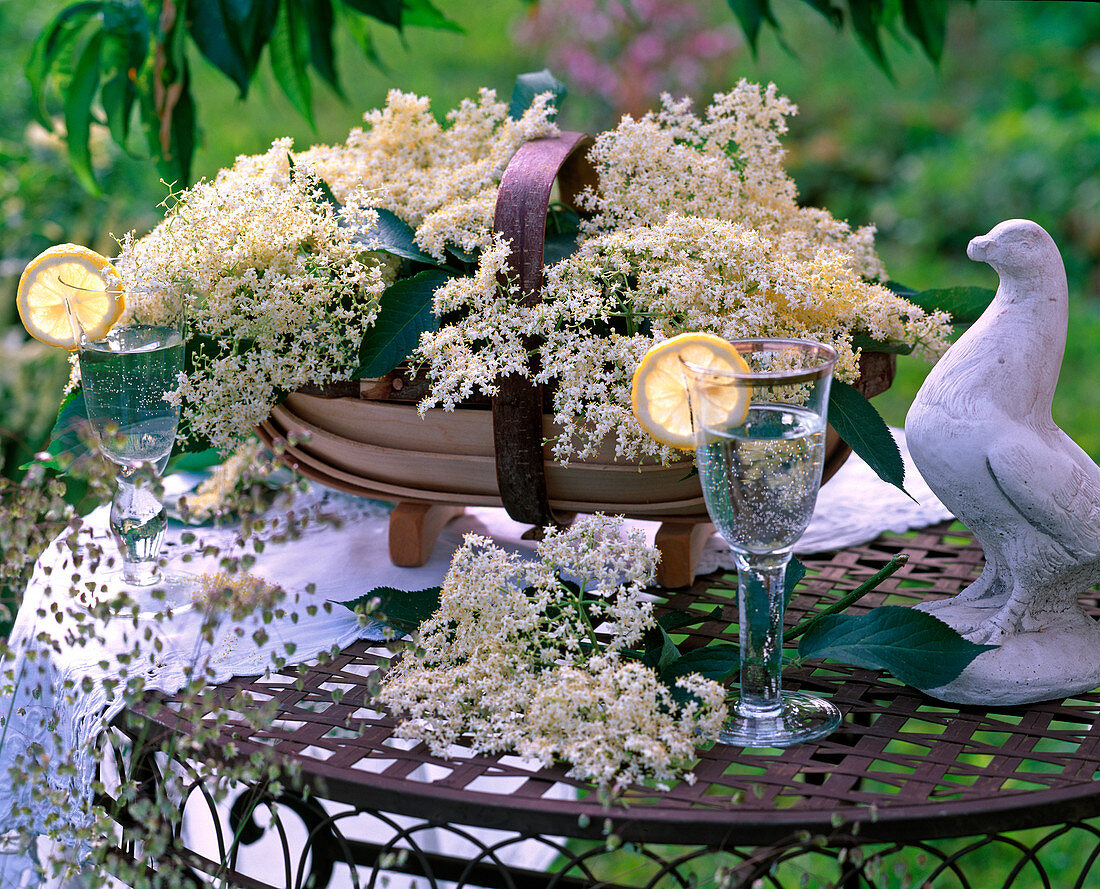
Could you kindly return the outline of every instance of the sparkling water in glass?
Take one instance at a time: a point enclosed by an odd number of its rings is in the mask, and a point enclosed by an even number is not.
[[[113,597],[124,594],[136,601],[143,611],[185,610],[191,607],[197,580],[187,573],[161,570],[158,561],[168,521],[166,509],[154,491],[142,481],[139,469],[148,464],[158,475],[164,470],[173,447],[180,418],[180,407],[167,399],[176,388],[184,365],[185,303],[181,296],[177,310],[162,313],[155,322],[134,316],[118,323],[102,338],[91,339],[80,329],[76,316],[71,314],[77,338],[80,371],[87,415],[102,453],[118,467],[117,486],[110,513],[110,527],[122,558],[121,577],[109,576],[104,590]]]
[[[79,361],[87,413],[104,455],[120,466],[134,468],[143,463],[159,464],[171,455],[181,412],[163,397],[177,387],[177,377],[183,369],[184,336],[178,326],[137,324],[113,328],[102,340],[80,342]]]
[[[718,741],[745,746],[780,747],[820,738],[838,727],[841,715],[831,703],[807,694],[781,692],[782,633],[786,569],[792,548],[811,520],[822,475],[829,389],[837,355],[830,346],[798,340],[745,340],[732,343],[750,369],[721,371],[682,362],[691,401],[696,461],[709,515],[733,553],[738,572],[739,634],[741,661],[739,696]]]

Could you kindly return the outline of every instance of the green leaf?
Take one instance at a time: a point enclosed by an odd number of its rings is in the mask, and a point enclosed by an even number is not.
[[[880,39],[879,33],[883,23],[884,9],[883,0],[848,0],[851,23],[858,40],[879,68],[892,80],[894,79]]]
[[[120,145],[124,145],[128,137],[131,117],[138,95],[132,80],[123,73],[119,73],[105,82],[101,88],[100,97],[109,130],[114,141]]]
[[[342,25],[342,29],[359,49],[367,60],[384,72],[389,73],[377,50],[370,27],[365,17],[347,5],[343,4],[335,8],[340,18]]]
[[[667,631],[671,632],[685,627],[692,626],[720,617],[723,606],[719,605],[709,612],[689,611],[676,611],[664,612],[657,620],[658,625]]]
[[[454,245],[447,245],[445,248],[446,253],[453,257],[461,263],[470,266],[476,265],[478,261],[478,256],[473,253],[467,252]]]
[[[464,33],[464,29],[456,22],[448,18],[428,0],[405,0],[402,21],[405,26],[413,26],[452,31],[458,33]]]
[[[302,0],[306,8],[306,19],[309,36],[310,56],[313,67],[318,73],[332,88],[339,97],[344,98],[335,62],[335,52],[333,44],[333,34],[335,19],[331,0]]]
[[[347,6],[359,12],[400,30],[403,24],[403,15],[406,4],[403,0],[342,0]]]
[[[174,452],[168,463],[164,474],[168,475],[177,472],[202,472],[220,465],[224,461],[220,452],[215,448],[207,448],[200,450],[192,451]]]
[[[525,73],[518,76],[512,94],[509,110],[509,117],[518,121],[532,105],[537,96],[546,92],[552,92],[552,103],[558,110],[567,93],[565,85],[554,76],[549,70],[544,68],[540,71]]]
[[[42,453],[46,459],[36,459],[19,467],[25,470],[36,464],[44,466],[63,474],[67,472],[75,460],[90,453],[82,435],[90,435],[83,389],[77,388],[68,394],[61,404],[47,444]]]
[[[375,227],[356,235],[355,242],[365,250],[381,250],[416,262],[439,266],[438,261],[430,255],[423,252],[416,244],[414,230],[390,210],[377,209],[378,221]]]
[[[804,3],[814,9],[827,19],[834,28],[839,29],[843,27],[844,19],[843,12],[841,8],[834,6],[831,0],[803,0]]]
[[[353,376],[357,378],[369,378],[382,376],[392,370],[416,348],[422,332],[438,330],[438,320],[432,311],[434,291],[450,278],[446,273],[435,270],[426,270],[410,278],[400,280],[391,285],[382,296],[380,312],[374,324],[365,334],[360,349],[360,365]]]
[[[65,114],[68,154],[71,167],[78,180],[89,193],[97,196],[102,193],[96,181],[92,166],[89,142],[93,103],[100,84],[100,56],[106,32],[99,30],[94,33],[82,51],[75,68],[65,101]]]
[[[904,491],[904,463],[897,445],[886,424],[870,402],[852,386],[839,380],[833,380],[831,388],[828,409],[829,422],[838,434],[876,473],[880,478]]]
[[[894,292],[927,311],[943,310],[949,312],[954,324],[965,325],[974,323],[988,307],[995,295],[996,291],[988,288],[967,286],[913,291],[893,282],[888,282],[887,286]]]
[[[68,6],[57,15],[35,41],[25,67],[25,72],[31,87],[33,103],[32,108],[37,121],[48,129],[53,130],[54,125],[46,105],[47,80],[66,53],[71,50],[75,42],[92,17],[101,14],[104,4],[98,0],[89,0]]]
[[[902,0],[902,11],[907,30],[914,36],[931,60],[937,63],[941,60],[946,38],[948,7],[947,0]]]
[[[893,80],[879,34],[894,32],[894,20],[900,7],[906,29],[917,40],[931,60],[938,61],[942,55],[946,31],[948,8],[947,0],[848,0],[848,15],[858,40],[879,68]],[[779,24],[772,11],[771,0],[726,0],[738,20],[755,56],[760,32],[764,25],[770,26],[783,46]],[[843,9],[830,0],[802,0],[805,4],[822,14],[836,29],[842,29],[844,22]]]
[[[439,606],[441,592],[440,587],[432,587],[417,591],[406,591],[388,587],[379,587],[355,599],[337,603],[345,606],[354,611],[360,606],[366,607],[374,598],[380,601],[376,615],[400,632],[406,634],[414,633],[422,622],[432,615]]]
[[[231,80],[237,86],[241,98],[245,98],[255,69],[255,61],[249,58],[242,40],[242,27],[253,4],[250,0],[188,0],[189,8],[187,27],[193,41],[204,57]]]
[[[241,44],[254,76],[264,49],[268,46],[275,26],[279,8],[279,0],[253,0],[246,5],[247,15],[241,22]]]
[[[784,581],[784,608],[789,603],[794,591],[798,584],[806,576],[806,568],[796,557],[792,556],[787,566]]]
[[[283,0],[269,44],[271,65],[277,81],[290,102],[313,128],[312,91],[307,68],[310,56],[310,40],[306,14],[301,5],[301,0]]]
[[[670,669],[681,657],[680,653],[671,637],[659,623],[658,625],[647,631],[644,638],[645,649],[642,654],[641,659],[642,663],[660,673]]]
[[[102,68],[106,80],[100,89],[100,99],[112,137],[120,145],[124,146],[128,137],[134,108],[138,101],[138,84],[149,57],[149,49],[152,32],[150,23],[143,9],[138,5],[117,3],[106,6],[104,13],[104,29],[107,35],[102,54]]]
[[[754,56],[757,50],[760,28],[766,23],[778,32],[779,25],[770,8],[770,0],[727,0],[729,7],[738,20],[748,40]]]
[[[953,681],[980,654],[996,647],[975,644],[963,638],[951,627],[927,613],[900,606],[880,606],[864,615],[834,615],[825,617],[802,637],[798,649],[800,657],[826,658],[865,668],[887,670],[903,682],[921,689],[933,689]]]
[[[667,685],[672,685],[678,677],[697,672],[704,677],[721,683],[739,671],[740,665],[740,651],[737,644],[724,642],[710,644],[683,654],[674,662],[661,672],[661,680]]]
[[[548,235],[545,240],[544,253],[544,266],[553,265],[567,258],[577,251],[579,246],[577,233],[561,234]]]
[[[279,0],[189,0],[188,31],[196,45],[206,58],[235,83],[242,98],[246,97],[251,80],[254,76],[264,47],[269,43],[279,12]]]

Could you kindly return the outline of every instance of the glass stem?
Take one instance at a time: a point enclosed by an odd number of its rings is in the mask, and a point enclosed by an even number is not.
[[[739,633],[741,655],[739,713],[745,716],[765,717],[778,715],[781,710],[781,682],[785,575],[790,556],[788,552],[767,554],[735,553],[738,575]]]
[[[118,485],[112,504],[110,515],[110,525],[123,559],[123,576],[127,583],[140,586],[149,586],[158,580],[157,562],[167,523],[166,510],[155,494],[146,487],[136,484],[132,478],[133,471],[122,469],[117,478]]]

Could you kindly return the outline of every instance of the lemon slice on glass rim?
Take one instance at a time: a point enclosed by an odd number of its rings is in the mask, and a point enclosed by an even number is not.
[[[20,279],[17,290],[17,311],[26,331],[39,341],[72,351],[77,348],[77,335],[65,304],[67,300],[79,326],[89,339],[102,339],[119,318],[125,309],[124,289],[118,272],[109,259],[86,247],[72,244],[61,244],[47,249],[28,264]]]
[[[702,368],[718,371],[752,372],[750,368],[737,350],[725,340],[713,334],[695,332],[681,334],[657,344],[648,350],[633,375],[631,397],[632,409],[635,417],[648,434],[660,443],[682,450],[692,450],[695,444],[687,385],[680,358]],[[749,405],[748,389],[724,385],[717,396],[721,401],[721,409],[726,412],[726,424],[735,425],[745,418]]]

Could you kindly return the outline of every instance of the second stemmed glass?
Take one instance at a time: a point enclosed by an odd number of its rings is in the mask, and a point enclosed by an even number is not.
[[[794,544],[808,526],[821,482],[829,389],[838,353],[830,346],[799,340],[760,339],[731,342],[748,366],[748,370],[713,370],[681,360],[690,397],[697,464],[708,513],[733,552],[737,568],[741,662],[739,698],[717,740],[744,746],[782,747],[826,736],[839,725],[840,712],[828,701],[809,695],[781,691],[781,676],[786,570]]]
[[[139,470],[148,463],[158,475],[164,470],[174,445],[180,414],[179,406],[171,404],[165,396],[176,388],[184,365],[186,302],[181,294],[171,294],[172,309],[149,322],[136,313],[112,327],[104,337],[92,340],[80,327],[75,314],[70,312],[78,347],[78,358],[87,414],[102,453],[118,467],[116,492],[111,506],[110,526],[122,558],[121,576],[108,577],[107,592],[113,596],[125,594],[147,611],[184,610],[190,606],[196,582],[191,574],[163,571],[157,566],[168,519],[165,508],[154,492],[141,482]]]

